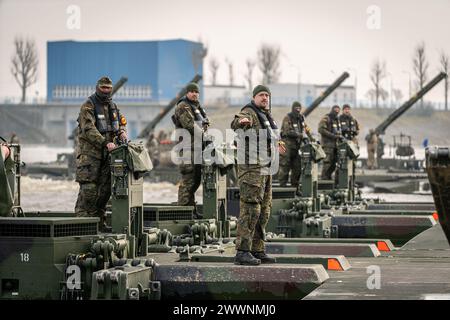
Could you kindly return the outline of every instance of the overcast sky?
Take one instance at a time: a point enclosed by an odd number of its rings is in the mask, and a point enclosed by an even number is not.
[[[429,79],[438,73],[439,67],[439,54],[443,51],[450,55],[450,0],[308,0],[188,0],[135,1],[101,0],[0,0],[0,99],[9,96],[20,96],[20,90],[10,71],[10,62],[13,51],[13,41],[16,34],[36,39],[40,61],[38,83],[30,88],[31,95],[46,96],[46,41],[55,40],[149,40],[182,38],[192,40],[202,39],[207,45],[209,50],[204,66],[206,83],[211,82],[208,67],[209,58],[216,57],[221,64],[219,71],[219,82],[225,83],[229,80],[224,59],[233,61],[235,68],[235,76],[237,84],[244,84],[245,62],[247,58],[255,58],[258,47],[262,42],[279,45],[282,51],[281,70],[281,82],[297,82],[299,71],[302,83],[329,83],[345,70],[349,70],[352,76],[344,84],[354,84],[354,74],[356,69],[358,98],[363,99],[370,88],[369,71],[373,60],[378,57],[385,60],[391,76],[385,80],[385,88],[389,91],[391,78],[394,88],[402,89],[405,99],[408,91],[408,72],[414,77],[412,66],[413,49],[419,42],[424,41],[430,66],[428,72]],[[439,84],[428,97],[435,101],[443,101],[443,84]],[[72,4],[80,9],[80,29],[74,28],[74,14],[68,10]],[[260,79],[260,74],[256,73],[254,83]]]

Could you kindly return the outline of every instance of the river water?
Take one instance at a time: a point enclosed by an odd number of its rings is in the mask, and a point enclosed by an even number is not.
[[[56,211],[73,211],[78,192],[78,183],[68,180],[37,179],[24,176],[22,180],[21,188],[22,192],[21,202],[25,211],[43,211],[47,210]],[[177,201],[178,186],[168,183],[152,183],[144,182],[144,202],[149,203],[169,203]],[[21,159],[26,163],[55,161],[58,153],[67,152],[72,152],[72,148],[57,148],[44,145],[23,145],[21,149]],[[386,201],[425,202],[433,202],[431,195],[399,194],[388,194],[372,193],[370,189],[362,189],[364,198],[379,198]],[[196,195],[197,202],[201,204],[201,186]],[[361,157],[367,156],[366,148],[362,146],[361,151]],[[419,159],[424,156],[422,150],[417,150]]]
[[[21,181],[21,200],[24,211],[73,211],[78,193],[78,185],[75,181],[67,180],[37,179],[24,176]],[[152,183],[144,182],[144,202],[149,203],[171,203],[177,201],[178,186],[168,183]],[[432,195],[398,194],[390,194],[372,193],[370,189],[366,188],[362,190],[364,198],[379,198],[386,201],[423,202],[433,202]],[[196,195],[197,202],[202,204],[201,197],[201,186]]]

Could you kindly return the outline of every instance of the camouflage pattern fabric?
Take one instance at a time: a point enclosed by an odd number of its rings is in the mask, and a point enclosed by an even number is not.
[[[321,135],[321,145],[324,147],[336,147],[338,138],[337,134],[340,130],[339,129],[339,122],[337,118],[333,120],[332,120],[328,114],[327,114],[320,120],[318,128],[318,131]]]
[[[160,161],[160,157],[159,142],[157,138],[152,134],[147,141],[146,145],[146,149],[147,148],[152,162],[155,167],[157,167],[159,165]]]
[[[265,229],[270,215],[272,204],[272,175],[262,175],[261,172],[262,167],[258,160],[257,164],[237,164],[238,181],[240,190],[240,214],[237,225],[236,249],[243,251],[264,252]],[[245,130],[252,129],[256,130],[263,129],[256,114],[252,109],[247,107],[242,109],[235,117],[230,125],[233,130],[241,129]],[[242,125],[238,122],[244,118],[250,119],[250,124]],[[246,159],[249,158],[249,149],[245,147]]]
[[[344,137],[351,140],[353,142],[357,145],[358,145],[358,139],[357,137],[360,131],[360,126],[358,121],[351,115],[340,114],[339,118],[340,124],[342,131]]]
[[[289,173],[292,169],[290,182],[292,187],[298,187],[301,171],[301,158],[299,154],[299,150],[297,148],[293,148],[286,144],[286,151],[284,154],[280,154],[280,167],[278,175],[278,178],[281,186],[286,186],[288,181]]]
[[[336,168],[337,156],[337,148],[331,147],[323,147],[324,152],[325,150],[326,157],[323,161],[322,173],[321,174],[321,179],[326,180],[330,180],[332,179],[332,175],[334,172]]]
[[[180,171],[182,175],[178,191],[178,205],[185,206],[191,205],[195,205],[195,193],[199,187],[201,183],[201,165],[197,164],[198,165],[186,164],[181,164],[180,167]]]
[[[99,160],[87,155],[82,155],[76,159],[76,181],[80,184],[80,188],[75,208],[76,215],[80,217],[87,216],[97,216],[103,219],[106,212],[106,206],[111,194],[111,181],[110,168],[108,158]]]
[[[321,175],[321,179],[331,180],[332,175],[336,168],[337,154],[337,147],[338,135],[337,135],[340,131],[339,121],[337,117],[333,120],[328,114],[323,117],[319,123],[318,131],[321,135],[321,144],[326,154],[326,157],[323,162],[323,166]]]
[[[96,124],[96,118],[94,112],[95,106],[88,100],[81,106],[78,120],[79,124],[78,131],[78,141],[75,160],[76,168],[75,180],[79,183],[80,188],[75,208],[76,216],[97,216],[103,219],[106,211],[106,206],[111,194],[111,177],[110,172],[109,159],[106,148],[106,144],[114,141],[114,134],[109,132],[102,135],[98,130]],[[104,115],[108,123],[110,123],[108,107],[109,109],[109,105],[107,102],[104,106],[105,110]],[[119,131],[126,131],[126,125],[120,125]]]
[[[183,128],[189,131],[191,135],[191,139],[194,135],[194,133],[201,135],[203,131],[202,129],[195,120],[196,120],[195,116],[190,105],[186,101],[182,101],[178,103],[175,109],[175,116],[178,120],[182,128]],[[201,105],[197,102],[191,101],[191,102],[194,107],[198,107]],[[194,143],[192,138],[191,142]]]
[[[95,107],[88,99],[81,107],[78,120],[79,124],[78,133],[78,144],[77,157],[80,155],[88,155],[97,159],[102,159],[106,144],[113,141],[114,135],[110,133],[101,134],[96,127],[96,120],[94,111]],[[110,122],[108,109],[109,107],[109,103],[104,105],[105,110],[104,115],[108,124]],[[118,131],[126,131],[126,126],[121,125]]]
[[[368,169],[375,169],[378,167],[377,158],[375,155],[378,145],[378,139],[376,135],[377,134],[370,134],[367,143],[367,148],[368,156],[367,165]]]
[[[265,241],[265,229],[270,215],[272,204],[272,176],[268,175],[262,175],[258,169],[254,170],[243,170],[238,168],[240,192],[240,214],[237,225],[236,250],[247,251],[265,252],[264,239]]]
[[[263,129],[263,127],[260,123],[257,115],[254,110],[249,107],[245,107],[236,115],[231,123],[231,128],[234,130],[241,129],[245,131],[250,129],[255,131],[256,134],[259,138],[259,130]],[[244,156],[247,162],[251,158],[250,149],[246,144],[245,149],[245,154]],[[247,166],[254,168],[261,168],[260,159],[259,157],[256,157],[256,163]],[[250,119],[250,124],[244,125],[240,125],[239,121],[244,118]],[[267,144],[267,154],[270,154],[270,146],[271,145]]]
[[[182,100],[175,108],[175,116],[182,128],[188,130],[191,135],[191,163],[181,164],[179,167],[182,177],[180,183],[178,193],[178,205],[195,205],[195,194],[201,183],[201,164],[194,164],[194,135],[200,137],[203,133],[203,129],[196,123],[196,119],[189,104]],[[195,106],[200,106],[199,102],[191,102]]]
[[[281,135],[286,147],[286,153],[280,155],[280,169],[278,174],[278,178],[281,186],[286,186],[288,181],[289,173],[292,169],[291,176],[291,187],[298,187],[301,171],[301,159],[299,152],[301,145],[301,140],[303,137],[303,132],[305,132],[310,140],[313,140],[310,128],[303,122],[302,124],[303,116],[299,116],[296,118],[287,114],[282,122]],[[294,119],[298,119],[297,121],[293,121]],[[303,129],[303,125],[306,127]]]

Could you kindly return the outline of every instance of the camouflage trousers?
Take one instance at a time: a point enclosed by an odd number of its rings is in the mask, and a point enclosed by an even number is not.
[[[280,181],[280,186],[286,186],[288,181],[289,173],[291,170],[291,177],[290,182],[292,187],[298,187],[301,173],[301,158],[299,154],[298,149],[294,148],[287,148],[285,153],[280,155],[280,167],[278,175],[279,183]]]
[[[240,202],[240,214],[237,225],[236,250],[258,252],[265,252],[265,247],[264,243],[265,237],[265,228],[268,222],[271,210],[272,202],[272,175],[263,175],[257,170],[245,171],[239,170]]]
[[[321,175],[321,179],[326,180],[330,180],[332,179],[332,175],[334,172],[336,168],[337,156],[337,148],[333,147],[327,147],[323,147],[325,154],[326,152],[326,157],[323,162],[323,166]]]
[[[201,183],[201,165],[197,164],[183,164],[179,166],[182,176],[178,191],[178,205],[188,206],[189,205],[195,205],[195,193],[199,187]]]
[[[79,184],[80,188],[75,208],[75,212],[78,217],[87,216],[98,216],[103,222],[105,218],[106,206],[111,194],[111,179],[109,161],[107,160],[101,160],[85,155],[80,155],[76,161],[77,165],[76,170],[76,180]]]

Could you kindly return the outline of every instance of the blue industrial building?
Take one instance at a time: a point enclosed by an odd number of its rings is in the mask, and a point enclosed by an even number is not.
[[[178,39],[176,40],[154,41],[100,41],[90,42],[68,41],[53,41],[47,43],[47,100],[55,102],[80,102],[94,92],[97,79],[104,75],[108,76],[115,82],[123,76],[128,77],[128,81],[123,88],[116,93],[115,100],[131,102],[154,102],[161,103],[171,100],[184,85],[193,78],[196,73],[202,75],[203,71],[201,52],[203,48],[201,43]]]

